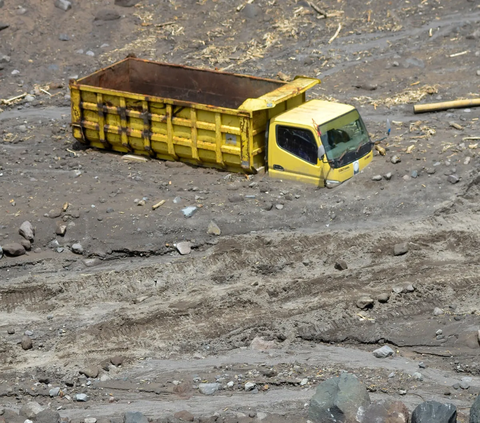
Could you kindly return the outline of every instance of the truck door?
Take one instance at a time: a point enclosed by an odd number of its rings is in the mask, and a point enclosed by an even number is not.
[[[300,181],[320,186],[324,186],[323,170],[323,164],[318,158],[318,147],[317,142],[312,130],[309,129],[274,123],[270,128],[268,146],[268,157],[269,175],[272,177]]]

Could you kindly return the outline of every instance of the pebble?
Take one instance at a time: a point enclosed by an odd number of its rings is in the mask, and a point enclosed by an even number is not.
[[[96,54],[92,51],[90,50],[85,53],[87,56],[94,57],[95,55]]]
[[[342,271],[348,269],[348,266],[345,260],[340,260],[342,259],[335,261],[334,268],[337,270]]]
[[[418,381],[423,381],[423,375],[419,372],[414,372],[412,375],[413,378]]]
[[[197,210],[198,208],[194,206],[189,206],[183,209],[182,208],[182,212],[186,218],[188,218],[192,217]]]
[[[15,333],[15,329],[11,327],[7,329],[7,333],[10,335],[16,334]]]
[[[284,205],[282,204],[276,204],[275,207],[277,210],[282,210],[284,207]]]
[[[217,224],[213,221],[211,221],[208,226],[207,233],[207,234],[211,235],[215,235],[217,236],[221,235],[221,230]]]
[[[377,298],[378,302],[383,303],[387,303],[390,297],[391,296],[387,293],[380,293]]]
[[[386,358],[394,355],[394,350],[390,347],[388,345],[384,345],[384,346],[375,350],[374,350],[372,354],[377,358]]]
[[[132,7],[136,5],[136,4],[140,2],[140,0],[115,0],[115,4],[116,6],[125,7]]]
[[[3,249],[0,245],[0,259],[3,257],[4,253],[3,254]]]
[[[460,180],[460,179],[457,175],[453,174],[451,175],[449,175],[447,179],[451,184],[455,184],[459,182]]]
[[[200,383],[198,387],[200,392],[205,395],[212,395],[221,388],[219,383]]]
[[[470,388],[470,384],[466,381],[462,380],[459,385],[461,389],[466,390]]]
[[[399,156],[395,155],[393,156],[392,156],[390,160],[392,164],[396,164],[401,162],[401,160]]]
[[[408,244],[406,243],[399,243],[394,246],[393,252],[394,256],[398,256],[406,254],[408,251]]]
[[[71,249],[73,253],[81,255],[82,253],[83,255],[84,250],[81,244],[80,243],[76,243],[72,245]]]
[[[233,388],[234,387],[234,383],[233,381],[229,381],[227,384],[228,389],[229,388]]]
[[[187,255],[191,253],[191,243],[187,241],[183,241],[181,242],[176,244],[175,246],[178,252],[182,255]]]
[[[84,423],[97,423],[97,419],[93,417],[88,417],[84,419]]]
[[[30,251],[31,249],[31,242],[25,239],[23,240],[21,240],[20,243],[25,249],[26,251]]]
[[[122,365],[125,359],[125,357],[121,356],[115,356],[110,359],[111,364],[112,364],[117,367]]]
[[[372,180],[375,181],[381,181],[383,179],[382,175],[376,175],[372,177]]]
[[[15,69],[15,71],[14,69],[11,73],[11,75],[16,76],[14,75],[19,75],[20,73],[20,71]]]
[[[120,14],[117,11],[109,9],[105,9],[98,11],[94,19],[96,21],[109,21],[116,20],[120,18]]]
[[[436,169],[434,168],[427,168],[426,170],[427,174],[432,175],[436,173]]]
[[[246,392],[247,391],[252,391],[256,388],[256,384],[252,382],[246,382],[244,386]]]
[[[402,179],[405,181],[408,181],[412,178],[408,175],[404,175]]]
[[[21,341],[21,345],[24,351],[25,350],[29,350],[33,348],[33,343],[30,337],[26,336],[24,336]]]
[[[67,11],[70,9],[71,9],[72,5],[70,1],[64,0],[56,0],[55,3],[55,7],[56,7],[62,10]]]
[[[442,315],[444,314],[444,310],[438,307],[435,307],[433,311],[433,315],[436,316]]]
[[[412,171],[410,176],[413,178],[417,178],[418,176],[418,171],[414,170]]]
[[[89,400],[90,399],[88,395],[83,393],[79,393],[74,395],[74,400],[78,402],[85,402]]]
[[[356,306],[361,309],[372,308],[374,304],[374,300],[371,298],[367,296],[361,296],[356,302]]]
[[[419,368],[425,369],[426,368],[426,364],[425,366],[424,362],[419,362],[418,365]]]
[[[390,179],[391,181],[392,176],[393,176],[391,172],[388,172],[388,173],[384,175],[384,178],[389,181]]]
[[[49,393],[50,397],[54,397],[58,396],[60,392],[60,388],[58,387],[56,387],[51,389],[50,388]]]
[[[62,41],[69,41],[70,39],[68,35],[66,34],[60,34],[59,36],[59,40]]]

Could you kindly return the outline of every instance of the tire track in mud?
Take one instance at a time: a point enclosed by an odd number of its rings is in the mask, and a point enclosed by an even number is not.
[[[132,261],[131,267],[125,264],[112,269],[92,270],[87,274],[77,274],[59,282],[47,274],[39,276],[33,286],[11,286],[0,293],[0,307],[10,313],[22,308],[37,310],[40,304],[44,307],[56,307],[57,316],[64,316],[70,324],[70,334],[59,340],[57,350],[83,351],[88,354],[99,355],[106,351],[191,351],[204,341],[225,347],[251,337],[264,326],[273,334],[285,327],[291,341],[298,337],[315,340],[342,339],[361,341],[355,331],[364,330],[362,342],[373,342],[386,337],[385,322],[432,312],[436,304],[470,292],[479,295],[476,287],[478,262],[470,260],[445,261],[439,252],[470,251],[477,243],[478,230],[470,217],[442,216],[409,223],[376,232],[287,233],[247,236],[223,239],[210,250],[169,262],[155,259],[142,266]],[[392,286],[413,283],[416,287],[415,293],[392,295],[389,304],[377,306],[360,318],[354,301],[362,294],[374,295],[383,292],[391,292]],[[99,305],[103,303],[114,305],[91,321],[69,321],[69,310],[90,304]],[[392,244],[403,241],[420,245],[419,249],[412,249],[407,257],[392,257]],[[332,267],[339,254],[348,256],[349,270],[340,273]],[[215,276],[220,274],[236,274],[227,284],[216,282]],[[301,333],[301,327],[309,327],[310,336]],[[375,319],[376,324],[371,324],[369,319]]]

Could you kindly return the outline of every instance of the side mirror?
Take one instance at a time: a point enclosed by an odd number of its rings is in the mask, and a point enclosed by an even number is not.
[[[321,144],[318,148],[318,157],[321,161],[322,159],[325,154],[325,147],[322,145]]]

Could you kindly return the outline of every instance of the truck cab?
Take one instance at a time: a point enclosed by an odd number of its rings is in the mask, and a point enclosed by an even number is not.
[[[271,177],[292,180],[332,188],[339,185],[361,171],[373,158],[372,147],[367,130],[358,112],[353,106],[344,104],[320,100],[312,100],[276,116],[270,120],[267,136],[267,156],[268,172]]]

